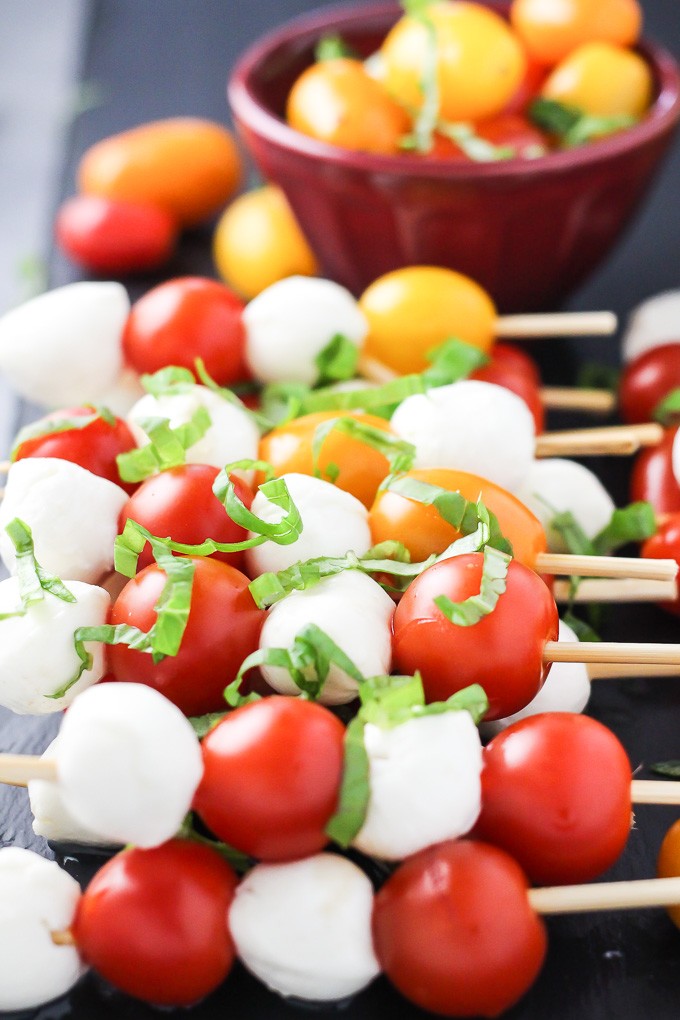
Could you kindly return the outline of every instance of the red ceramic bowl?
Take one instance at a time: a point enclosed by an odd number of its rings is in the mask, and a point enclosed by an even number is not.
[[[450,267],[472,276],[488,290],[503,313],[554,308],[586,278],[611,249],[651,183],[680,116],[680,70],[669,53],[650,43],[639,46],[654,71],[658,95],[643,122],[621,133],[574,150],[555,153],[537,159],[481,164],[423,160],[410,156],[384,156],[354,152],[314,140],[288,127],[284,119],[285,100],[295,79],[313,59],[314,44],[323,34],[338,33],[364,56],[376,50],[400,12],[396,4],[383,2],[324,9],[295,19],[256,42],[239,61],[228,83],[228,97],[238,128],[263,176],[282,187],[320,261],[323,273],[358,294],[379,275],[404,265],[425,264]],[[491,1],[486,4],[502,12],[508,5]]]

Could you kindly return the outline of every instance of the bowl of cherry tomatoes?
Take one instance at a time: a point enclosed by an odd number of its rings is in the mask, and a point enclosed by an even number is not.
[[[242,57],[229,79],[228,97],[241,136],[263,176],[282,188],[325,273],[358,294],[377,276],[404,265],[427,264],[451,267],[480,281],[504,312],[538,310],[558,305],[603,261],[647,192],[680,119],[680,70],[672,56],[655,44],[640,40],[641,14],[637,0],[568,0],[571,21],[558,28],[538,23],[526,1],[473,3],[442,0],[433,4],[384,2],[329,8],[299,17],[257,41]]]

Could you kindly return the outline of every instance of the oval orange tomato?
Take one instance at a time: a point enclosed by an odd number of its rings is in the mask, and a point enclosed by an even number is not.
[[[578,46],[591,41],[607,41],[623,46],[629,46],[635,43],[640,33],[642,18],[640,4],[635,0],[561,0],[557,3],[550,0],[514,0],[510,10],[511,23],[523,42],[532,58],[544,64],[555,64]]]

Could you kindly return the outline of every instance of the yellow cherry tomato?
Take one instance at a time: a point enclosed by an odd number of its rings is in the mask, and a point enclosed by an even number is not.
[[[359,299],[359,304],[370,325],[364,352],[401,374],[422,371],[427,365],[426,354],[452,336],[486,351],[493,344],[496,315],[494,304],[484,290],[468,277],[449,269],[423,266],[415,266],[396,270],[380,277],[369,286]]]
[[[316,260],[282,191],[275,186],[267,185],[243,194],[233,201],[223,213],[217,225],[213,240],[213,257],[219,274],[226,283],[249,301],[271,284],[293,275],[314,276],[317,271]]]
[[[638,0],[513,0],[510,11],[511,23],[522,40],[531,58],[545,64],[552,65],[561,60],[577,47],[589,41],[604,41],[624,46],[632,46],[639,37],[642,21],[642,13]]]
[[[345,148],[374,153],[391,154],[398,152],[401,138],[409,131],[410,121],[405,111],[390,97],[381,84],[369,75],[360,61],[348,58],[337,58],[315,63],[304,71],[294,84],[288,98],[286,114],[289,124],[297,130],[316,139]]]
[[[639,117],[648,109],[653,95],[653,83],[651,71],[644,59],[632,51],[605,42],[593,42],[585,44],[574,51],[555,67],[544,83],[541,92],[541,96],[575,107],[588,114],[596,116],[610,116],[623,115]]]
[[[474,120],[493,116],[502,110],[522,82],[526,68],[524,49],[507,22],[494,12],[476,3],[445,0],[427,7],[427,16],[435,35],[438,86],[441,118],[448,121]],[[423,102],[423,86],[431,56],[432,32],[422,20],[406,16],[401,18],[387,36],[381,48],[384,65],[384,81],[386,89],[408,108],[419,109]]]
[[[660,849],[657,866],[657,873],[660,878],[671,878],[680,876],[680,820],[678,820],[667,832]],[[680,905],[668,909],[669,916],[675,925],[680,929]]]

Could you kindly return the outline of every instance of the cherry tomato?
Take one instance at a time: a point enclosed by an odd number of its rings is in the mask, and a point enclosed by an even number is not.
[[[502,342],[497,342],[490,351],[491,363],[514,373],[523,375],[539,388],[542,383],[539,367],[533,358],[522,349],[514,344]]]
[[[111,646],[108,650],[109,669],[117,681],[141,682],[157,689],[189,716],[225,710],[224,689],[235,677],[244,659],[256,649],[265,613],[256,607],[248,588],[249,579],[232,567],[213,559],[192,557],[195,568],[189,617],[179,653],[154,663],[151,654],[134,650],[125,645]],[[148,632],[156,620],[155,608],[166,580],[165,575],[154,563],[128,582],[112,606],[111,624],[128,624]]]
[[[541,96],[576,108],[589,115],[606,117],[617,116],[641,117],[649,106],[653,95],[653,80],[651,70],[645,60],[636,53],[607,42],[589,42],[570,53],[555,67],[542,86]]]
[[[93,421],[81,428],[73,427],[57,432],[48,432],[22,442],[13,453],[13,461],[31,457],[51,457],[69,461],[132,492],[137,487],[121,480],[116,461],[118,455],[136,448],[137,444],[130,430],[124,421],[118,417],[112,425],[92,407],[84,406],[53,411],[42,420],[47,430],[51,422],[67,419],[95,416]]]
[[[527,893],[528,882],[519,865],[504,852],[480,842],[467,840],[442,843],[416,854],[401,865],[376,894],[373,921],[374,944],[381,967],[400,992],[417,1005],[434,1013],[459,1017],[495,1017],[510,1007],[529,989],[539,972],[548,946],[544,925],[530,905]]]
[[[421,673],[427,702],[441,701],[470,684],[479,683],[485,689],[490,705],[486,720],[508,716],[526,706],[541,688],[549,669],[543,659],[545,642],[557,640],[558,616],[555,603],[547,587],[537,574],[516,561],[510,562],[506,580],[506,590],[499,598],[495,609],[472,626],[462,627],[449,621],[433,601],[438,595],[446,595],[456,604],[480,592],[483,558],[479,552],[443,560],[428,568],[411,583],[397,607],[394,619],[394,659],[397,670],[405,674]]]
[[[492,740],[485,749],[482,777],[482,811],[474,833],[512,854],[535,883],[542,884],[582,883],[598,876],[617,860],[626,844],[631,827],[631,766],[623,746],[612,732],[598,722],[584,715],[558,712],[532,716],[515,723]]]
[[[621,416],[625,422],[633,424],[651,421],[658,404],[673,390],[680,387],[680,344],[668,343],[648,350],[627,364],[621,376],[619,387],[619,407]]]
[[[227,287],[215,281],[200,277],[181,277],[163,283],[149,291],[133,305],[123,333],[123,348],[127,362],[140,373],[152,373],[169,365],[181,366],[194,371],[196,358],[201,358],[209,375],[220,385],[227,385],[245,379],[249,374],[244,361],[245,329],[242,319],[243,304]]]
[[[325,827],[336,809],[343,768],[344,726],[329,710],[317,704],[291,697],[273,696],[237,709],[211,730],[202,742],[204,775],[195,796],[194,809],[217,836],[236,848],[259,859],[270,861],[291,860],[316,853],[328,843]]]
[[[637,454],[633,463],[631,478],[631,499],[635,501],[642,500],[650,502],[659,516],[680,511],[680,486],[675,477],[672,464],[672,451],[676,428],[665,430],[664,436],[659,444],[643,449]]]
[[[513,0],[510,10],[510,19],[515,31],[519,34],[531,57],[540,63],[555,64],[578,46],[589,41],[606,41],[623,46],[632,46],[639,36],[643,13],[637,0],[561,0],[557,3],[544,0]]]
[[[680,819],[671,826],[666,834],[661,846],[657,864],[658,878],[672,878],[680,876]],[[680,906],[668,908],[668,914],[675,925],[680,928]]]
[[[294,84],[287,101],[286,114],[289,124],[297,130],[318,140],[345,148],[374,153],[390,154],[398,152],[400,140],[409,130],[410,122],[405,110],[394,101],[380,83],[369,75],[360,60],[341,57],[316,63],[307,68]]]
[[[224,281],[246,299],[251,299],[273,283],[293,275],[314,276],[317,271],[316,260],[282,191],[271,184],[248,192],[235,199],[226,209],[219,220],[213,239],[213,256],[219,274]]]
[[[261,439],[259,458],[271,463],[277,476],[294,472],[315,475],[313,444],[316,428],[324,422],[334,418],[352,418],[388,433],[390,429],[388,421],[372,415],[339,411],[330,411],[305,415],[276,428]],[[335,483],[339,488],[352,494],[370,508],[379,485],[390,472],[389,462],[385,456],[366,443],[333,429],[323,444],[319,460],[320,477],[327,478],[327,471],[339,469]]]
[[[126,849],[106,862],[94,877],[79,901],[72,932],[85,961],[107,980],[127,994],[156,1005],[188,1006],[210,993],[227,977],[234,960],[234,948],[226,923],[238,879],[230,866],[212,849],[187,841],[173,840],[153,849]]]
[[[470,377],[475,379],[500,385],[514,393],[524,401],[533,416],[536,434],[540,435],[545,429],[545,413],[539,390],[535,383],[525,374],[508,368],[500,362],[492,360],[489,364],[473,371]]]
[[[503,112],[492,119],[481,122],[475,126],[475,135],[498,147],[509,147],[514,150],[513,158],[534,158],[545,153],[551,147],[548,138],[534,125],[520,114]],[[424,154],[427,158],[470,159],[463,149],[452,140],[435,131],[433,149]]]
[[[151,203],[165,209],[186,227],[201,223],[219,211],[236,189],[242,174],[241,160],[232,134],[221,124],[197,118],[184,117],[154,121],[106,138],[91,146],[83,156],[78,169],[79,189],[85,194],[130,201]]]
[[[152,204],[124,201],[93,195],[79,195],[66,200],[58,211],[55,223],[56,238],[63,251],[75,262],[94,273],[120,275],[154,269],[168,261],[174,250],[178,229],[175,219],[168,211]]]
[[[539,92],[547,72],[544,64],[534,60],[528,59],[525,74],[518,88],[504,109],[503,114],[523,114]]]
[[[676,560],[680,570],[680,511],[669,516],[659,524],[657,533],[644,542],[641,549],[641,555],[644,557]],[[676,615],[680,615],[680,595],[675,601],[660,603],[661,607]]]
[[[360,308],[369,322],[369,332],[366,342],[366,353],[400,373],[421,372],[427,365],[426,353],[453,336],[487,352],[493,343],[496,312],[492,301],[483,289],[468,277],[449,269],[423,266],[415,266],[396,270],[380,277],[367,288],[359,299]]]
[[[232,521],[221,502],[214,495],[212,487],[219,472],[217,468],[201,464],[186,464],[154,475],[143,482],[122,509],[119,521],[119,533],[123,530],[126,521],[131,518],[157,537],[169,537],[184,544],[197,545],[209,537],[222,544],[245,541],[248,531]],[[249,509],[253,499],[251,487],[234,475],[232,479],[236,494]],[[241,569],[244,558],[244,552],[223,553],[217,552],[210,557]],[[140,570],[154,562],[148,542],[140,556],[138,565]]]

